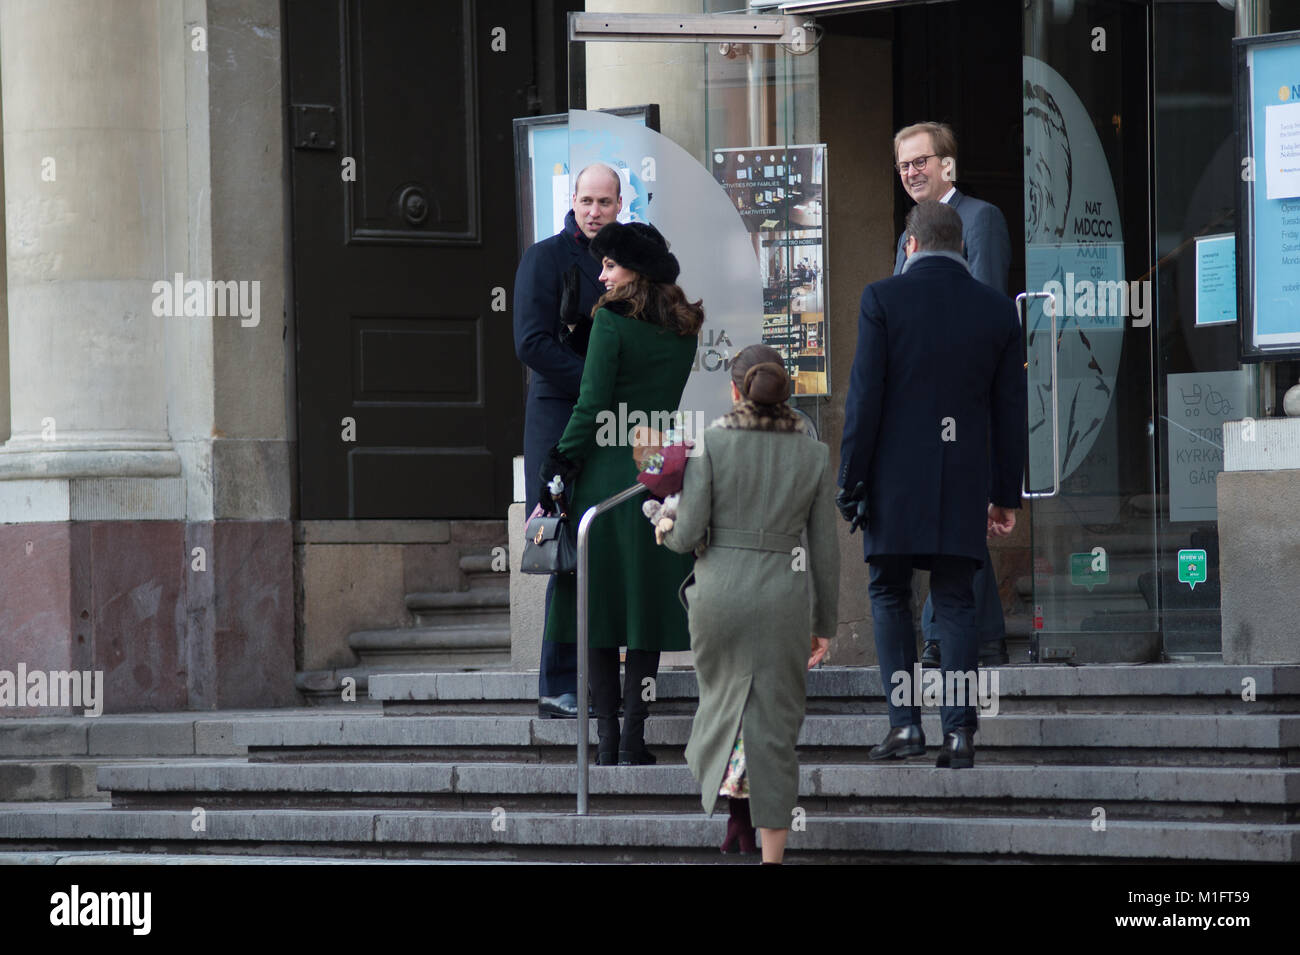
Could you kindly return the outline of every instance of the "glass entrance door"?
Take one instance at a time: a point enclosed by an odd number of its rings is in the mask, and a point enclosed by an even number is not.
[[[650,222],[664,234],[683,268],[679,282],[690,299],[702,298],[706,316],[696,363],[683,398],[683,409],[706,422],[728,410],[731,356],[747,345],[762,342],[781,351],[792,379],[795,403],[817,420],[822,404],[814,399],[830,394],[826,303],[825,150],[818,140],[816,43],[792,18],[748,16],[741,12],[694,16],[575,14],[571,19],[569,103],[582,108],[569,111],[567,177],[596,162],[610,165],[621,177],[624,202],[620,220]]]
[[[569,111],[566,122],[567,152],[540,162],[531,154],[536,195],[549,194],[552,217],[562,217],[575,177],[600,162],[619,175],[622,204],[619,220],[651,223],[663,234],[682,267],[678,282],[689,300],[702,299],[705,314],[694,365],[681,400],[681,425],[688,439],[731,407],[729,386],[732,359],[739,350],[760,342],[778,349],[792,378],[794,404],[820,428],[821,410],[830,392],[825,217],[826,152],[818,137],[818,59],[814,37],[786,16],[748,16],[741,1],[735,14],[692,15],[636,13],[570,14]],[[690,652],[664,654],[661,666],[690,664]]]
[[[1056,299],[1055,335],[1044,299],[1031,299],[1025,315],[1029,402],[1029,458],[1026,482],[1032,501],[1034,654],[1039,661],[1120,662],[1157,660],[1160,652],[1159,587],[1156,572],[1156,520],[1160,509],[1155,482],[1152,348],[1154,325],[1150,213],[1150,141],[1148,107],[1148,11],[1145,4],[1112,0],[1078,0],[1070,4],[1027,0],[1024,21],[1023,94],[1026,284],[1030,291],[1051,291]]]

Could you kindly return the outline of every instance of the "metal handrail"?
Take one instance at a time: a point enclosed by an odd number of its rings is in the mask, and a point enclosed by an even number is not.
[[[588,509],[583,515],[578,526],[576,542],[577,614],[577,713],[578,717],[577,772],[577,815],[588,814],[589,778],[588,758],[590,723],[588,708],[588,593],[589,585],[587,536],[595,518],[618,505],[647,491],[645,484],[637,483]]]

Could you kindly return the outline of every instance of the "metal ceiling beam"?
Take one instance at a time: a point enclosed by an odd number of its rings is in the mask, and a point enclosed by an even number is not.
[[[786,14],[803,16],[815,14],[824,14],[858,12],[951,2],[951,0],[788,0],[779,4],[780,10]]]
[[[755,44],[793,44],[804,21],[800,18],[776,14],[768,15],[695,14],[681,15],[574,12],[569,14],[569,40],[574,41],[596,42],[603,41],[697,42],[705,43],[740,42]]]

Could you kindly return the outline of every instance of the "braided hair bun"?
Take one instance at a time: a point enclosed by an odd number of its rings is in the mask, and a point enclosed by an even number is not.
[[[733,382],[743,398],[762,406],[775,406],[783,404],[791,395],[791,381],[785,369],[782,356],[776,349],[766,345],[757,344],[748,346],[741,350],[732,361],[730,370]]]
[[[745,398],[761,405],[777,405],[785,402],[790,397],[790,381],[783,365],[772,362],[764,362],[752,366],[745,374],[741,391]]]

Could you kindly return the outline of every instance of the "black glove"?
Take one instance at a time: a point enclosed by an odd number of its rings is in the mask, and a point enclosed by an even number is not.
[[[566,344],[576,353],[585,358],[592,325],[591,316],[583,314],[580,308],[580,290],[581,275],[579,266],[575,265],[561,275],[561,295],[559,312],[560,322],[558,339],[562,344]]]
[[[580,297],[579,289],[581,276],[579,266],[575,264],[568,270],[561,275],[561,294],[559,314],[562,323],[566,325],[576,325],[582,317],[579,303]]]
[[[574,327],[562,324],[558,336],[560,343],[566,345],[579,356],[585,359],[593,324],[590,318],[580,319]]]
[[[835,503],[843,518],[850,523],[850,536],[859,528],[865,529],[868,524],[868,505],[866,500],[864,482],[858,482],[851,492],[841,489],[835,499]]]
[[[558,474],[563,484],[562,498],[566,500],[572,500],[573,487],[582,465],[575,463],[559,452],[557,447],[553,447],[548,453],[543,463],[539,476],[541,486],[538,499],[543,509],[549,513],[556,513],[559,509],[549,487],[550,481]]]

